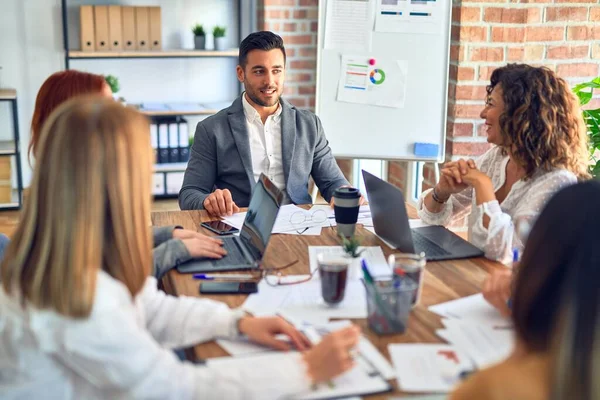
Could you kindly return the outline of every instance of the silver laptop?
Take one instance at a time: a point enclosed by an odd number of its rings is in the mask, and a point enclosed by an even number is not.
[[[405,253],[417,253],[424,252],[427,259],[432,261],[441,260],[457,259],[483,256],[483,251],[442,226],[430,226],[411,229],[405,207],[405,200],[401,191],[396,187],[363,170],[362,170],[375,231],[378,236],[395,246],[399,250]]]
[[[209,272],[259,268],[262,259],[267,247],[276,218],[283,200],[284,194],[262,173],[254,188],[245,220],[239,236],[222,238],[227,255],[218,260],[206,259],[195,259],[179,265],[176,269],[182,273]]]

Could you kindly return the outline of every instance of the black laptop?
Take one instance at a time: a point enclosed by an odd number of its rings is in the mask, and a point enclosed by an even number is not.
[[[483,256],[483,251],[442,226],[428,226],[411,229],[405,207],[405,200],[401,191],[396,187],[363,170],[362,170],[375,231],[377,235],[391,244],[403,253],[425,253],[427,259],[432,261],[478,257]]]
[[[195,259],[179,265],[176,270],[183,273],[210,272],[260,268],[259,267],[271,235],[276,218],[284,197],[283,193],[263,173],[253,188],[251,199],[242,229],[239,236],[228,237],[221,239],[228,254],[219,260],[205,259]]]

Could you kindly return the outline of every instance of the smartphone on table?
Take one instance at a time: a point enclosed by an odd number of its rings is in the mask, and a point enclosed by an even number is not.
[[[206,222],[202,222],[201,226],[219,235],[231,235],[239,232],[238,229],[222,221],[210,221]]]
[[[199,290],[201,294],[248,294],[255,293],[258,291],[257,282],[203,282],[200,286],[200,290]]]

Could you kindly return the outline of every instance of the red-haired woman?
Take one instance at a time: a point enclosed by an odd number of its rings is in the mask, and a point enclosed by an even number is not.
[[[37,95],[31,128],[31,137],[28,149],[30,155],[36,156],[37,147],[39,143],[43,125],[54,110],[68,100],[74,97],[87,94],[100,94],[112,98],[112,92],[104,77],[100,75],[74,70],[67,70],[52,74],[42,85]],[[222,241],[208,237],[197,232],[172,226],[157,228],[153,229],[154,247],[153,253],[154,263],[154,274],[158,279],[178,263],[199,257],[220,258],[227,253],[222,247]]]

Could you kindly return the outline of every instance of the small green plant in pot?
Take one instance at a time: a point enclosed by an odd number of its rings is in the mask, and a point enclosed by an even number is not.
[[[215,26],[213,29],[214,46],[216,51],[221,51],[225,50],[225,45],[226,47],[225,41],[226,27],[219,26]]]
[[[122,97],[120,97],[118,93],[120,89],[120,85],[119,81],[117,77],[113,75],[106,75],[108,76],[104,76],[104,78],[106,82],[109,86],[110,87],[113,94],[113,98],[118,101],[125,103],[125,99]]]
[[[194,48],[197,50],[204,50],[205,48],[205,42],[206,34],[203,25],[199,24],[197,24],[192,27],[192,31],[194,35]]]
[[[363,253],[364,249],[359,250],[360,246],[360,241],[354,236],[348,238],[342,235],[339,235],[341,240],[342,247],[344,251],[345,257],[350,259],[350,262],[348,266],[348,271],[350,279],[356,279],[361,276],[361,264],[362,258],[359,256]]]
[[[590,172],[594,177],[600,177],[600,108],[595,109],[586,109],[582,111],[587,128],[589,145],[590,145],[590,155],[591,159]],[[581,106],[585,106],[593,99],[594,89],[600,89],[600,76],[590,81],[578,84],[573,88],[573,92],[578,96]]]

